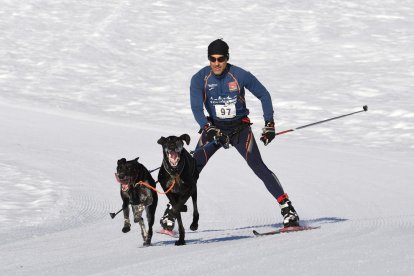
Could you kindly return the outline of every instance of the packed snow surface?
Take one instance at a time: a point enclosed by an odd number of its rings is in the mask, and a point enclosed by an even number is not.
[[[286,1],[133,1],[129,0],[87,1],[16,1],[0,0],[0,275],[366,275],[409,275],[414,273],[414,166],[414,2],[401,0],[373,1]],[[113,221],[108,214],[120,209],[119,185],[114,176],[117,160],[123,157],[130,159],[137,157],[150,170],[161,166],[162,152],[157,140],[162,136],[189,134],[193,140],[187,150],[192,150],[198,138],[198,127],[192,115],[189,103],[189,83],[193,74],[207,64],[207,45],[216,38],[223,38],[230,45],[230,62],[252,72],[272,94],[277,132],[360,110],[368,104],[368,111],[278,136],[269,146],[259,145],[264,162],[277,175],[299,214],[302,223],[322,227],[316,230],[256,238],[251,230],[265,231],[281,227],[282,219],[278,205],[235,149],[221,150],[211,159],[198,180],[199,229],[193,233],[190,229],[192,206],[184,216],[187,245],[176,247],[174,238],[154,233],[151,247],[143,248],[138,225],[133,223],[131,232],[122,234],[123,219],[120,213]],[[247,92],[247,101],[257,141],[264,123],[260,101]],[[165,196],[160,195],[154,229],[160,229],[159,220],[168,202]]]

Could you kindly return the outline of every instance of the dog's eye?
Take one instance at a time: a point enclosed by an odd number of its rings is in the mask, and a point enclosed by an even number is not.
[[[176,150],[175,148],[176,152],[181,152],[181,151],[183,148],[183,142],[181,141],[177,141],[176,144]]]

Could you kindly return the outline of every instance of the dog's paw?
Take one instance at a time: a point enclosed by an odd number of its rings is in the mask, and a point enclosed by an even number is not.
[[[143,244],[144,248],[145,247],[151,246],[151,239],[147,239]]]
[[[129,232],[131,228],[130,229],[130,225],[126,225],[122,228],[122,232],[125,233]]]
[[[192,223],[190,226],[190,230],[194,231],[198,230],[198,223]]]
[[[176,247],[177,246],[181,246],[186,244],[185,241],[186,240],[179,240],[175,242]]]

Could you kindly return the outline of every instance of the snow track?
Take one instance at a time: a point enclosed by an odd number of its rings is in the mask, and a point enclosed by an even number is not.
[[[414,271],[413,155],[414,143],[413,106],[414,46],[414,4],[409,1],[285,1],[180,1],[49,1],[2,1],[0,15],[0,237],[0,275],[276,275],[412,275]],[[161,148],[156,142],[161,136],[190,134],[192,139],[189,149],[194,149],[198,128],[189,109],[188,88],[191,76],[202,66],[207,64],[205,53],[208,43],[220,36],[229,43],[231,62],[252,72],[271,91],[278,131],[355,111],[367,104],[370,110],[361,114],[277,137],[269,146],[259,145],[265,163],[277,175],[304,223],[322,226],[316,230],[259,238],[253,236],[252,229],[263,231],[281,226],[282,218],[276,202],[234,149],[219,151],[203,171],[198,183],[199,229],[195,233],[188,229],[192,219],[192,206],[184,216],[187,245],[182,247],[173,246],[176,239],[154,233],[152,247],[143,248],[138,225],[134,224],[128,234],[121,233],[123,222],[122,214],[111,220],[109,213],[121,209],[119,187],[114,178],[116,161],[123,157],[130,159],[137,157],[150,170],[161,165]],[[260,101],[247,92],[246,99],[251,113],[252,127],[257,139],[263,123]],[[160,196],[154,224],[155,231],[167,203],[166,196]]]
[[[15,131],[6,132],[4,136],[5,140],[0,167],[1,180],[0,191],[3,206],[0,212],[0,219],[2,226],[0,230],[1,244],[22,239],[41,236],[95,222],[102,219],[112,207],[111,200],[99,196],[107,193],[97,193],[97,184],[101,181],[95,170],[100,162],[92,157],[83,162],[85,151],[78,151],[76,144],[82,137],[83,130],[77,130],[70,143],[66,143],[62,138],[73,134],[73,125],[64,124],[73,120],[56,115],[46,114],[21,108],[12,108],[4,105],[1,107],[4,112],[2,124],[5,129],[15,129]],[[39,127],[29,135],[19,135],[20,132],[36,126],[39,121],[52,125],[57,121],[66,127],[57,132],[52,128]],[[17,122],[8,120],[9,114],[22,119]],[[68,152],[74,143],[73,153]],[[35,158],[29,158],[31,152]],[[78,160],[81,162],[74,162],[69,160]],[[112,184],[112,189],[117,186]]]
[[[199,229],[195,233],[188,229],[192,219],[192,203],[188,202],[189,211],[183,215],[186,232],[187,246],[178,248],[173,245],[177,239],[154,233],[152,247],[143,249],[138,224],[133,224],[130,234],[121,233],[122,213],[113,220],[107,215],[121,206],[118,187],[113,175],[117,158],[141,156],[141,161],[149,168],[157,167],[162,157],[156,141],[160,134],[156,131],[147,130],[144,137],[139,129],[103,123],[3,106],[7,113],[45,123],[39,130],[23,137],[33,142],[27,145],[26,140],[7,139],[1,169],[4,176],[2,187],[20,187],[12,184],[26,181],[39,183],[39,190],[26,199],[37,203],[39,208],[47,209],[52,208],[53,212],[36,226],[24,226],[3,229],[1,250],[14,253],[1,259],[2,273],[9,274],[18,271],[38,274],[58,267],[61,274],[84,272],[107,274],[128,272],[142,266],[149,267],[143,275],[163,274],[166,267],[173,267],[178,263],[192,264],[179,267],[186,274],[196,273],[197,267],[204,267],[207,261],[216,263],[216,274],[231,274],[245,272],[266,273],[271,265],[293,264],[291,258],[300,258],[301,264],[295,264],[295,273],[307,273],[309,268],[319,270],[322,265],[327,273],[334,273],[338,268],[330,264],[348,260],[341,269],[344,274],[351,272],[347,265],[356,263],[367,271],[377,270],[367,264],[372,261],[371,253],[398,246],[398,251],[376,253],[378,266],[382,269],[394,262],[399,263],[392,255],[404,253],[408,260],[412,255],[410,243],[404,242],[413,235],[414,220],[410,205],[410,194],[399,192],[409,190],[410,180],[402,177],[389,186],[395,175],[404,175],[410,167],[408,160],[401,162],[398,153],[390,159],[379,157],[366,150],[363,155],[352,149],[338,146],[303,145],[295,140],[281,139],[271,147],[263,148],[263,157],[270,169],[275,170],[286,191],[290,194],[303,223],[323,226],[319,229],[270,237],[255,238],[251,230],[268,230],[281,227],[282,218],[277,204],[234,149],[218,151],[203,171],[198,182],[198,199],[200,215]],[[159,229],[159,220],[167,203],[166,196],[160,196],[154,228]],[[119,265],[119,260],[138,253],[144,257],[129,264]],[[12,123],[19,129],[27,129],[32,123],[29,119]],[[36,199],[43,194],[53,199],[44,206]],[[19,157],[28,152],[44,152],[40,158],[29,155],[24,159]],[[223,166],[232,171],[243,170],[243,174],[230,175],[222,171]],[[7,116],[0,116],[2,125],[8,125]],[[402,265],[399,272],[407,272],[411,267]],[[58,133],[49,131],[58,124],[61,129]],[[20,255],[24,263],[15,262],[15,255]],[[40,138],[43,133],[51,133],[46,140]],[[131,150],[130,145],[135,145],[138,150]],[[16,160],[24,161],[26,165],[18,164]],[[377,192],[392,189],[392,193]],[[32,164],[33,168],[28,170],[27,164]],[[47,252],[54,252],[58,256],[52,256]],[[3,188],[2,192],[7,195],[8,190]],[[48,263],[48,259],[53,259],[53,265]],[[57,188],[59,193],[50,193]],[[78,150],[81,144],[85,150]],[[290,252],[281,255],[279,251]],[[46,168],[40,173],[39,167]]]

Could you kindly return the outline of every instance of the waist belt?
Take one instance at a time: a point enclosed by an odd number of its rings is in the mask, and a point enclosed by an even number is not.
[[[245,128],[250,126],[251,125],[250,121],[248,117],[243,117],[236,120],[226,121],[215,121],[214,124],[216,127],[220,129],[221,134],[217,142],[221,144],[224,148],[229,148],[229,144],[239,143],[239,135],[241,131]]]
[[[233,120],[213,120],[213,124],[218,128],[222,130],[231,130],[235,128],[239,127],[243,125],[249,125],[251,124],[249,118],[247,117],[243,117]]]

